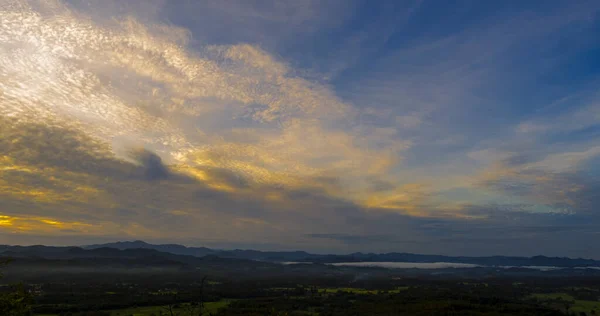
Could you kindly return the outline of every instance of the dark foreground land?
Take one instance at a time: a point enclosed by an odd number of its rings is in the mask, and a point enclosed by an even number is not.
[[[595,315],[600,312],[600,279],[596,277],[549,278],[531,277],[516,278],[504,276],[471,278],[448,275],[428,275],[385,278],[374,269],[363,268],[352,271],[358,274],[351,280],[349,271],[343,271],[338,276],[315,277],[302,277],[294,274],[240,279],[221,277],[213,278],[200,272],[136,271],[130,274],[112,273],[62,273],[58,275],[38,275],[32,279],[21,275],[25,291],[33,296],[31,310],[34,315],[277,315],[565,315]],[[11,290],[12,286],[4,286],[3,291]]]
[[[13,255],[11,263],[1,268],[5,276],[0,282],[0,312],[8,294],[14,295],[12,303],[24,308],[9,315],[140,315],[322,315],[586,315],[600,315],[600,269],[564,269],[552,271],[542,271],[525,268],[501,269],[493,268],[397,269],[346,267],[321,264],[285,264],[208,256],[203,257],[181,256],[150,251],[104,250],[100,252],[83,252],[79,250],[70,250],[69,256],[51,254]]]

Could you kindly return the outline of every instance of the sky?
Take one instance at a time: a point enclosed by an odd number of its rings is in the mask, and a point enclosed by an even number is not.
[[[416,1],[299,0],[281,1],[223,0],[52,0],[44,1],[0,0],[0,244],[76,245],[138,239],[156,243],[179,243],[191,246],[272,250],[304,250],[317,253],[398,252],[455,255],[540,255],[600,258],[600,100],[600,1]]]

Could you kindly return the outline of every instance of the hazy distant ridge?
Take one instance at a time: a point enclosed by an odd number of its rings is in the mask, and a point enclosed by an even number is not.
[[[217,257],[229,259],[239,259],[270,262],[302,262],[325,263],[358,262],[398,262],[431,263],[441,262],[474,264],[484,266],[505,266],[525,267],[529,266],[576,267],[600,267],[600,261],[590,259],[540,256],[528,257],[499,256],[479,257],[428,255],[405,253],[385,253],[381,254],[369,253],[356,253],[345,255],[328,255],[312,254],[301,251],[269,251],[247,250],[220,250],[201,247],[188,247],[176,244],[167,244],[155,245],[140,241],[126,241],[113,243],[92,245],[80,247],[59,247],[38,245],[34,246],[20,246],[0,245],[0,256],[4,257],[60,259],[81,258],[122,258],[159,257],[175,261],[188,263],[204,257]]]
[[[407,253],[385,253],[381,254],[369,253],[356,253],[345,255],[324,255],[312,254],[302,251],[268,251],[246,250],[217,250],[204,247],[188,247],[176,244],[167,244],[155,245],[138,240],[85,246],[84,249],[108,248],[123,249],[150,249],[175,254],[202,257],[208,255],[213,255],[225,258],[247,259],[276,262],[295,261],[302,261],[322,263],[357,262],[409,262],[432,263],[436,262],[465,263],[489,266],[544,266],[567,267],[584,267],[595,266],[600,267],[600,261],[591,259],[537,256],[531,257],[499,256],[475,257],[457,256],[427,255]]]

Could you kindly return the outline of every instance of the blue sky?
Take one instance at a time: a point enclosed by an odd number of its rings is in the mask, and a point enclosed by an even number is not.
[[[0,242],[25,244],[32,243],[76,244],[131,239],[229,248],[298,249],[320,252],[393,251],[471,255],[560,255],[600,258],[600,247],[593,242],[600,233],[600,167],[600,4],[594,1],[376,1],[50,1],[0,0],[0,173]]]

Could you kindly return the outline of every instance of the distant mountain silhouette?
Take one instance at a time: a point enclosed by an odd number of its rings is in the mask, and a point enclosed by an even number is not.
[[[129,249],[150,249],[177,254],[201,257],[209,255],[213,255],[224,258],[232,258],[275,262],[296,261],[312,259],[320,256],[307,253],[303,251],[275,252],[251,250],[216,250],[204,247],[188,247],[176,244],[150,244],[140,240],[134,241],[127,241],[103,244],[84,246],[85,249],[108,248],[113,248],[122,250]]]
[[[217,253],[219,251],[203,247],[187,247],[182,245],[174,244],[158,244],[160,245],[150,244],[140,240],[134,241],[125,241],[112,243],[91,245],[86,246],[82,247],[86,249],[111,248],[122,250],[131,249],[151,249],[159,251],[182,255],[188,255],[192,256],[201,257],[208,255]]]
[[[0,245],[0,258],[10,258],[19,262],[40,264],[45,262],[50,263],[68,265],[118,265],[131,267],[138,266],[172,266],[185,267],[236,265],[248,267],[254,267],[267,265],[274,266],[280,266],[273,263],[242,259],[232,258],[221,258],[213,255],[199,256],[184,255],[150,249],[150,247],[143,248],[120,249],[105,247],[96,247],[92,249],[87,249],[76,247],[26,246],[12,246]]]
[[[476,257],[457,256],[427,255],[407,253],[356,253],[345,255],[326,255],[312,254],[302,251],[269,251],[247,250],[219,250],[202,247],[188,247],[176,244],[163,244],[155,245],[138,240],[76,247],[28,246],[16,246],[0,245],[0,256],[5,257],[58,259],[87,258],[157,258],[190,264],[196,264],[200,258],[215,258],[258,261],[277,263],[278,262],[302,262],[325,263],[356,262],[402,262],[425,263],[445,262],[452,263],[465,263],[486,266],[512,266],[516,267],[539,266],[547,266],[568,268],[579,267],[600,267],[600,261],[590,259],[559,257],[536,256],[532,257],[498,256]]]

